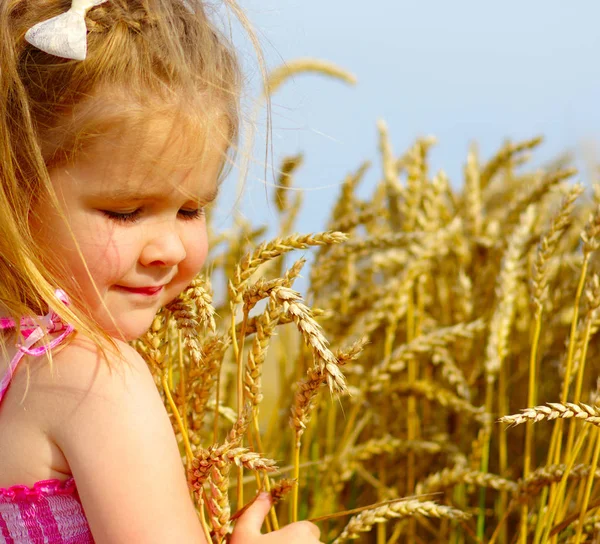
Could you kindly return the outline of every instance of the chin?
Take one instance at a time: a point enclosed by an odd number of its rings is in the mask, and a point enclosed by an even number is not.
[[[105,328],[109,335],[115,338],[123,341],[130,342],[137,339],[147,332],[151,326],[152,322],[154,318],[154,314],[148,318],[143,320],[141,319],[132,319],[125,323],[116,322],[120,329],[121,330],[117,330],[112,323]]]

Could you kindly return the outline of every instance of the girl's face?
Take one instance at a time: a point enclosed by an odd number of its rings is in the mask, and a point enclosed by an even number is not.
[[[144,138],[135,137],[126,129],[118,137],[100,137],[73,163],[50,170],[51,180],[75,238],[99,293],[95,291],[68,227],[58,213],[40,209],[34,227],[53,259],[60,259],[71,276],[72,286],[62,286],[68,294],[71,287],[81,287],[85,303],[83,310],[113,337],[128,341],[135,339],[148,330],[158,309],[178,296],[201,269],[208,251],[206,224],[202,208],[216,198],[218,178],[227,148],[223,127],[213,127],[212,131],[186,138],[172,130],[171,123],[152,119]],[[148,295],[128,289],[162,286],[156,294]],[[114,319],[122,335],[112,322],[107,309]]]

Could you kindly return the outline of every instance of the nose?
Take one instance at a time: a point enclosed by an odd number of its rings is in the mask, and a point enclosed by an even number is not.
[[[158,234],[147,241],[141,252],[140,259],[141,264],[145,266],[161,266],[172,267],[177,265],[186,258],[186,250],[180,235],[175,228],[165,231],[164,228]]]

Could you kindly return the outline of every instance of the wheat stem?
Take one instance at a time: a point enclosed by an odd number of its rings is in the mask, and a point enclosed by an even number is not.
[[[565,374],[563,380],[561,395],[561,403],[567,402],[570,379],[575,348],[579,307],[581,297],[585,283],[590,254],[586,253],[584,256],[574,303],[573,313],[570,332],[568,352]],[[563,422],[559,419],[554,426],[551,438],[547,464],[557,464],[560,462],[561,454]],[[540,499],[540,510],[544,507],[548,496],[549,504],[553,503],[556,487],[554,484],[549,491],[545,489]],[[533,544],[539,544],[538,536],[542,536],[542,516],[539,516],[536,531],[536,538]]]
[[[595,312],[600,302],[600,287],[598,275],[594,275],[591,282],[592,287],[587,295],[590,303],[590,307],[587,313],[585,321],[585,329],[582,341],[577,343],[580,347],[580,354],[574,394],[573,399],[574,404],[580,402],[582,390],[583,380],[588,348]],[[569,431],[565,453],[566,458],[569,455],[574,441],[574,431],[575,427],[573,423],[569,427]]]
[[[527,406],[535,406],[537,403],[536,386],[537,380],[537,354],[541,329],[541,322],[543,310],[543,305],[538,303],[535,318],[535,327],[532,342],[529,365],[528,396]],[[523,479],[526,479],[529,475],[532,464],[531,461],[534,437],[534,431],[533,422],[527,422],[525,432],[525,447],[523,473]],[[521,508],[520,531],[520,544],[527,544],[527,535],[528,531],[527,527],[528,507],[527,503],[524,503]]]
[[[172,397],[168,384],[168,378],[163,374],[161,377],[161,383],[171,409],[183,438],[188,465],[190,464],[194,457],[191,448],[188,435],[185,431],[185,429],[177,407]]]
[[[235,337],[235,320],[234,309],[232,306],[232,333],[234,336],[233,342],[237,373],[237,406],[238,418],[242,417],[244,410],[244,374],[243,353],[248,317],[248,311],[244,308],[243,318],[240,336],[240,346]],[[238,507],[241,507],[244,503],[243,474],[243,465],[238,466],[238,475],[237,500]],[[243,436],[240,442],[240,446],[243,445]]]
[[[408,345],[414,338],[415,330],[415,310],[413,292],[413,283],[408,286],[408,302],[406,314],[406,341]],[[414,394],[408,396],[407,423],[407,436],[408,440],[414,440],[416,436],[417,417],[416,408],[416,398]],[[411,494],[414,490],[415,481],[414,470],[415,457],[413,451],[409,451],[407,458],[407,492]],[[417,378],[416,358],[410,357],[408,364],[408,383],[413,384]],[[409,523],[409,539],[414,539],[415,526],[412,520]],[[385,532],[378,544],[385,543]],[[391,349],[391,341],[389,346]],[[389,359],[389,356],[385,359]]]
[[[564,403],[567,399],[575,345],[579,306],[580,301],[584,286],[589,259],[589,253],[583,255],[584,256],[574,303],[573,313],[570,332],[568,353],[561,394],[561,402]],[[547,461],[547,465],[552,464],[559,464],[561,455],[560,456],[563,422],[560,420],[555,422],[551,438]],[[539,510],[542,511],[545,506],[549,496],[550,503],[553,498],[554,485],[550,491],[545,487],[539,501]],[[538,516],[534,540],[534,544],[539,544],[542,535],[543,523],[546,521],[543,516]]]
[[[592,461],[585,488],[585,494],[580,507],[580,513],[576,536],[575,537],[574,544],[579,544],[581,539],[582,532],[584,525],[584,520],[586,516],[597,466],[600,455],[600,429],[596,428],[593,431],[593,441],[595,441],[595,446]]]
[[[261,452],[264,451],[260,434],[257,410],[253,408],[252,418],[252,422],[255,436],[256,444],[256,449]],[[273,526],[274,530],[279,530],[279,525],[275,509],[273,504],[270,510],[269,514],[271,522]],[[269,475],[265,473],[264,478],[264,483],[265,489],[269,492],[271,491],[271,487]]]
[[[178,351],[179,373],[180,373],[179,380],[179,394],[182,404],[182,411],[183,415],[182,419],[183,423],[183,427],[186,436],[189,436],[188,425],[188,412],[186,388],[185,368],[184,365],[182,343],[182,335],[181,330],[178,330]],[[190,462],[188,458],[187,468],[190,468]]]
[[[508,411],[507,372],[506,363],[500,366],[498,385],[498,413],[504,413]],[[508,456],[507,433],[506,428],[501,428],[498,432],[498,444],[499,466],[499,473],[504,478],[508,467]],[[496,509],[500,518],[502,513],[507,507],[508,495],[506,491],[502,491]],[[500,538],[502,544],[506,544],[507,536],[505,531],[502,531]]]
[[[577,458],[587,436],[590,426],[584,426],[575,445],[572,455],[568,458],[567,467],[559,484],[556,492],[550,496],[550,501],[548,511],[548,515],[546,516],[544,529],[541,542],[544,543],[548,542],[549,535],[552,528],[554,519],[565,490],[569,474]]]
[[[577,290],[574,304],[573,317],[571,323],[571,328],[569,341],[568,356],[561,394],[561,403],[567,402],[575,349],[577,334],[577,326],[579,314],[579,306],[585,283],[590,254],[584,254],[584,258]],[[559,463],[561,458],[561,440],[559,439],[562,429],[562,423],[557,422],[555,429],[558,428],[556,432],[556,438],[554,432],[552,436],[551,449],[554,444],[555,449],[553,463]]]
[[[205,513],[204,508],[204,503],[205,503],[204,499],[200,499],[199,504],[199,517],[206,541],[207,544],[211,544],[212,540],[209,527],[207,522]]]
[[[293,463],[294,467],[293,474],[293,478],[297,483],[292,491],[291,510],[290,516],[292,522],[296,522],[298,519],[298,509],[299,487],[300,463],[300,438],[295,431],[295,440],[293,454]]]
[[[240,417],[243,410],[243,369],[241,363],[241,352],[238,343],[236,331],[236,311],[237,305],[234,301],[230,301],[230,325],[232,341],[233,355],[233,359],[237,366],[237,380],[236,384],[237,398],[237,407],[238,417]],[[239,508],[243,505],[243,466],[240,464],[237,468],[237,502]],[[215,418],[217,417],[218,411],[215,414]],[[217,395],[220,393],[217,388]],[[217,429],[216,424],[214,429]]]
[[[481,487],[479,494],[479,511],[477,521],[477,538],[481,541],[483,541],[485,530],[486,493],[486,487]],[[481,472],[487,473],[489,469],[490,437],[491,433],[487,424],[483,431],[484,435],[483,450],[481,460]],[[486,390],[485,399],[486,413],[492,413],[493,407],[493,397],[494,383],[489,377],[486,381]]]

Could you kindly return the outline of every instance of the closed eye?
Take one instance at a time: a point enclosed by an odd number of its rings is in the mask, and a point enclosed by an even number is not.
[[[114,221],[122,223],[136,223],[140,218],[142,209],[138,209],[129,213],[120,213],[107,210],[101,210],[102,213]],[[198,219],[204,216],[204,208],[199,208],[195,210],[179,210],[180,216],[185,220],[191,220]]]
[[[122,213],[114,212],[107,210],[100,210],[103,214],[115,221],[125,223],[134,223],[139,219],[139,215],[142,210],[138,209],[133,212],[129,213]]]
[[[199,208],[195,210],[180,210],[179,213],[185,220],[191,220],[201,218],[205,213],[205,209],[203,208]]]

